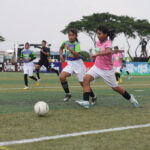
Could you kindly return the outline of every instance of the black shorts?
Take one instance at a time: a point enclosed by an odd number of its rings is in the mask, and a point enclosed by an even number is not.
[[[43,66],[43,65],[48,69],[52,68],[51,67],[51,64],[47,61],[39,60],[39,62],[37,64],[41,66]]]

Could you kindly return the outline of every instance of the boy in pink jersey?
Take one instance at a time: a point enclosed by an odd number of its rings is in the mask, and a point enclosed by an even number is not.
[[[121,52],[122,52],[124,51],[120,51],[117,45],[116,47],[115,45],[114,49],[114,53],[112,57],[113,62],[113,66],[115,73],[116,79],[118,83],[122,83],[122,81],[120,73],[122,66],[122,60],[123,56]]]
[[[120,94],[131,103],[134,107],[138,107],[139,106],[138,102],[134,97],[133,95],[128,93],[126,90],[119,86],[118,85],[118,84],[115,77],[115,73],[113,69],[112,56],[113,53],[112,48],[112,42],[111,42],[114,38],[115,36],[114,31],[112,31],[108,30],[108,28],[104,26],[99,26],[97,29],[97,35],[99,40],[96,44],[96,49],[100,49],[96,51],[98,52],[92,57],[96,58],[95,63],[95,64],[86,74],[84,78],[83,87],[83,92],[84,90],[83,96],[83,100],[76,101],[78,104],[85,108],[89,108],[93,105],[96,104],[96,101],[92,101],[91,103],[89,97],[90,99],[91,91],[90,82],[101,77],[107,85],[111,87],[112,89]]]

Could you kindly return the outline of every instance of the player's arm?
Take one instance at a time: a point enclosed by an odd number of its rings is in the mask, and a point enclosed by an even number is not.
[[[63,51],[65,47],[66,42],[63,42],[59,50],[60,59],[63,63],[65,60],[63,56]]]
[[[49,56],[50,56],[50,52],[47,51],[46,53],[42,48],[41,51],[44,55]]]
[[[80,57],[80,50],[81,52],[80,45],[78,43],[75,48],[75,51],[71,49],[67,44],[66,47],[71,53],[72,53],[74,57]]]
[[[112,54],[113,52],[111,48],[106,48],[105,51],[101,51],[98,53],[94,55],[94,57],[101,56],[106,56]]]
[[[31,57],[31,61],[35,60],[36,58],[36,56],[34,52],[32,52]]]
[[[21,51],[21,54],[19,58],[18,59],[19,62],[22,62],[23,58],[23,55]]]

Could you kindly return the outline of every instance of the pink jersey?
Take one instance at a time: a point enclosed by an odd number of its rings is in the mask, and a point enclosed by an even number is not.
[[[122,59],[123,57],[122,53],[118,52],[118,53],[113,54],[113,67],[122,67]]]
[[[95,66],[103,70],[112,70],[113,68],[112,58],[112,54],[104,56],[97,56],[95,62]],[[100,48],[100,51],[105,51],[107,47],[108,48],[112,48],[112,44],[110,40],[106,40],[105,42],[100,42],[99,40],[96,44],[96,47]]]

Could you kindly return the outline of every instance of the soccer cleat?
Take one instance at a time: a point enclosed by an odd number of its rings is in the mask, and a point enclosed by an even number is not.
[[[57,77],[58,75],[59,77],[59,73],[60,74],[58,70],[56,70]]]
[[[132,76],[130,76],[127,78],[128,80],[132,79]]]
[[[132,106],[137,108],[138,106],[139,108],[139,103],[138,102],[135,98],[133,94],[131,94],[130,102],[132,105]]]
[[[85,108],[88,109],[92,106],[91,105],[89,101],[79,100],[80,101],[76,101],[76,103]]]
[[[97,97],[96,94],[94,98],[93,96],[91,100],[91,104],[92,106],[96,105],[97,101]]]
[[[37,78],[37,80],[35,86],[39,86],[40,84],[40,80],[42,80]]]
[[[66,102],[70,100],[72,96],[71,93],[70,93],[66,94],[66,95],[64,99],[64,102]]]
[[[30,87],[26,86],[25,85],[24,90],[28,90],[29,88]]]
[[[123,81],[121,77],[118,82],[118,83],[122,84],[120,83],[123,83]]]
[[[35,85],[38,86],[41,84],[37,81]]]

